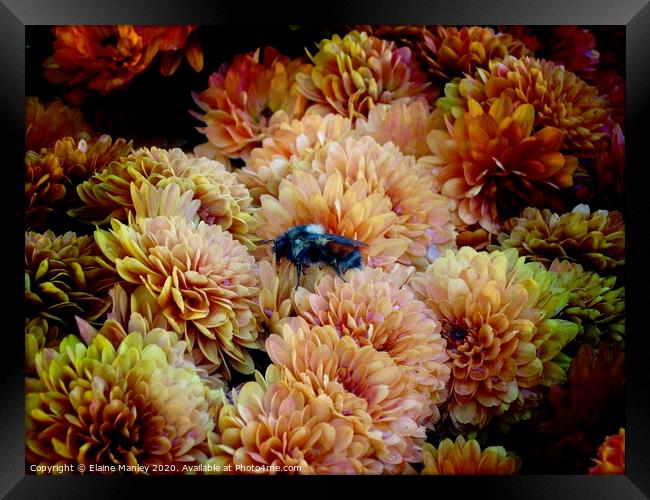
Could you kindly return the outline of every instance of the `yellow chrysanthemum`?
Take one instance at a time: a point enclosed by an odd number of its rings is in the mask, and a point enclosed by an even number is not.
[[[234,235],[243,242],[250,243],[252,229],[251,198],[247,188],[238,181],[236,174],[230,172],[220,163],[207,158],[190,156],[178,149],[167,150],[156,148],[142,148],[122,160],[111,164],[105,169],[77,187],[77,191],[85,206],[73,211],[73,215],[83,220],[97,224],[104,224],[113,219],[126,220],[128,212],[133,210],[134,202],[131,192],[131,183],[139,187],[145,181],[157,188],[163,188],[169,184],[177,184],[182,192],[192,191],[194,199],[201,201],[198,213],[200,219],[210,224],[217,224]]]
[[[588,205],[580,204],[568,213],[558,214],[546,209],[542,210],[532,207],[525,208],[520,216],[510,219],[505,223],[504,230],[498,237],[498,244],[491,249],[516,248],[520,254],[549,266],[554,259],[558,258],[582,264],[586,270],[592,270],[601,274],[612,274],[625,265],[625,224],[621,213],[617,211],[596,210],[592,212]]]
[[[175,368],[161,346],[149,342],[138,333],[133,333],[124,339],[117,349],[103,336],[97,335],[88,347],[73,335],[64,339],[58,350],[48,349],[35,356],[38,378],[28,380],[26,399],[26,458],[29,463],[39,465],[70,463],[99,466],[127,465],[135,468],[156,465],[175,465],[179,471],[182,465],[205,461],[206,438],[213,428],[217,394],[210,391],[191,367]]]
[[[101,251],[91,236],[77,236],[72,231],[58,237],[50,230],[42,234],[31,232],[25,233],[25,297],[26,317],[33,319],[40,317],[61,325],[65,324],[69,326],[74,324],[74,316],[78,316],[90,321],[94,321],[107,311],[111,303],[109,291],[118,279],[117,274],[105,262]]]
[[[427,475],[513,475],[517,473],[521,465],[521,460],[513,452],[507,452],[502,446],[491,446],[481,450],[480,444],[474,439],[467,440],[459,435],[454,442],[450,439],[444,439],[437,448],[427,442],[423,447],[424,467],[421,473]]]
[[[342,38],[336,34],[330,39],[323,39],[318,45],[318,52],[311,58],[314,66],[310,73],[299,73],[296,77],[300,92],[309,100],[317,103],[308,111],[323,114],[332,112],[352,118],[366,116],[375,104],[386,104],[400,100],[407,100],[420,97],[430,101],[436,97],[438,91],[431,86],[408,47],[397,47],[395,43],[379,39],[362,32],[352,31]]]

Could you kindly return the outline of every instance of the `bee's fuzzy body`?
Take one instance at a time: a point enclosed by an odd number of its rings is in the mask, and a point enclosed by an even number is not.
[[[299,283],[303,268],[313,264],[322,264],[327,265],[334,269],[338,276],[342,276],[348,269],[362,267],[362,259],[359,247],[368,247],[365,243],[332,234],[326,233],[324,227],[319,224],[306,224],[292,227],[274,240],[267,241],[273,243],[273,250],[278,258],[285,258],[293,263],[297,269],[298,283]]]

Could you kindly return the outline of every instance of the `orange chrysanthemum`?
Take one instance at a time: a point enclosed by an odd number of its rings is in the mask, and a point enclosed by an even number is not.
[[[605,442],[598,448],[598,458],[593,460],[597,463],[589,469],[589,474],[596,475],[600,475],[625,474],[625,429],[621,428],[618,434],[606,437]]]
[[[421,447],[424,441],[425,429],[420,423],[425,407],[425,396],[416,389],[414,381],[398,366],[388,353],[378,351],[371,345],[360,346],[349,336],[340,337],[335,327],[311,327],[303,319],[296,319],[290,324],[284,325],[282,336],[272,334],[267,341],[267,350],[273,362],[282,368],[283,377],[290,383],[299,385],[314,396],[322,394],[329,395],[338,413],[354,422],[356,426],[371,424],[365,429],[372,438],[376,456],[387,472],[403,472],[409,468],[409,463],[421,461]]]
[[[372,424],[368,415],[353,419],[338,411],[343,389],[331,393],[313,394],[299,383],[284,381],[267,382],[259,377],[257,382],[248,382],[238,391],[233,391],[232,404],[225,404],[218,416],[216,430],[209,436],[209,447],[212,455],[205,465],[232,466],[232,473],[255,474],[357,474],[382,472],[382,463],[376,458],[375,447],[376,437],[369,436],[370,432],[362,424]]]
[[[193,38],[188,44],[188,37],[196,26],[178,26],[174,27],[119,25],[107,25],[105,26],[59,26],[52,28],[56,39],[54,43],[54,54],[44,62],[46,79],[54,83],[63,84],[69,87],[78,86],[79,91],[70,95],[73,100],[80,101],[84,99],[84,90],[89,89],[105,94],[126,84],[139,74],[145,71],[158,52],[162,53],[161,70],[163,74],[171,74],[179,64],[185,49],[185,53],[189,62],[198,72],[202,67],[202,53],[197,41]]]
[[[253,310],[257,301],[259,280],[256,264],[245,248],[217,225],[208,225],[203,222],[195,223],[182,216],[139,219],[129,226],[113,219],[111,231],[97,230],[95,234],[98,244],[124,281],[138,285],[143,284],[154,298],[173,330],[186,339],[197,363],[203,364],[212,371],[218,370],[229,378],[229,367],[244,373],[253,372],[253,361],[247,350],[262,347]]]
[[[449,379],[450,370],[445,364],[448,359],[443,338],[439,334],[440,326],[433,318],[429,310],[422,302],[415,300],[411,291],[402,286],[407,280],[412,269],[397,266],[390,273],[380,269],[351,270],[345,274],[346,281],[331,275],[322,275],[317,279],[313,294],[304,288],[297,289],[293,299],[296,311],[312,325],[319,326],[333,325],[341,336],[351,336],[359,346],[372,345],[377,351],[385,351],[416,383],[417,390],[428,395],[429,399],[424,416],[428,423],[436,424],[440,417],[437,406],[445,401],[447,396],[446,386]]]
[[[526,103],[515,108],[510,98],[501,97],[492,102],[488,113],[484,111],[479,103],[470,98],[469,109],[452,124],[447,120],[447,130],[433,130],[427,138],[434,157],[431,162],[434,166],[434,173],[442,194],[458,200],[458,214],[463,223],[470,225],[477,224],[490,233],[497,233],[503,219],[515,212],[528,201],[534,204],[548,202],[547,196],[554,190],[572,185],[572,175],[577,165],[577,159],[561,154],[562,130],[547,126],[534,134],[535,109],[532,105]]]
[[[445,89],[446,97],[452,97],[454,105],[467,109],[467,100],[476,100],[486,109],[499,99],[505,97],[511,99],[515,107],[529,103],[534,109],[534,123],[536,131],[546,127],[553,127],[562,131],[563,148],[577,154],[593,156],[604,147],[609,117],[606,99],[598,95],[598,90],[585,82],[562,66],[545,60],[528,57],[517,58],[508,56],[501,60],[492,60],[487,69],[478,69],[475,76],[468,76],[459,81],[452,82]],[[449,101],[440,101],[444,108],[449,106]]]
[[[70,108],[57,99],[50,101],[46,106],[36,97],[28,97],[26,101],[25,118],[25,150],[39,152],[44,148],[52,147],[56,141],[65,137],[71,137],[76,141],[89,140],[93,132],[91,128],[84,120],[81,110]]]
[[[577,325],[553,318],[568,300],[568,294],[556,285],[557,276],[544,270],[538,263],[525,263],[514,250],[503,252],[477,252],[467,246],[455,252],[448,250],[431,264],[424,273],[418,273],[411,281],[416,297],[425,302],[434,312],[442,327],[442,336],[446,339],[452,372],[447,410],[455,427],[484,427],[494,415],[503,414],[520,395],[520,390],[561,382],[565,379],[560,351],[577,333]]]
[[[264,138],[270,136],[279,125],[289,119],[299,118],[304,114],[307,101],[298,91],[296,76],[299,72],[309,73],[312,67],[301,58],[292,60],[270,47],[266,47],[260,59],[260,49],[248,54],[237,55],[231,65],[224,65],[209,77],[209,88],[200,93],[192,93],[196,103],[204,113],[190,112],[207,125],[197,130],[205,134],[210,144],[220,153],[231,158],[247,158],[253,148],[258,147]]]
[[[284,178],[288,177],[295,168],[310,170],[314,154],[330,140],[341,141],[352,134],[352,120],[335,114],[329,114],[324,117],[317,115],[305,115],[300,120],[295,119],[290,122],[284,122],[274,131],[272,135],[264,139],[261,146],[252,150],[245,166],[239,170],[238,177],[249,189],[254,200],[259,201],[261,194],[270,194],[277,197],[279,184]]]
[[[352,31],[342,38],[336,34],[330,39],[323,39],[318,45],[318,52],[313,56],[309,55],[315,65],[310,73],[302,73],[296,76],[300,91],[308,99],[317,103],[310,109],[314,112],[325,114],[332,112],[352,118],[366,116],[375,104],[422,98],[432,101],[437,95],[437,89],[431,86],[408,47],[397,47],[395,43],[379,39],[364,32]]]
[[[481,451],[480,443],[473,439],[466,440],[463,436],[458,436],[455,442],[450,439],[443,440],[437,448],[427,442],[423,447],[424,467],[421,474],[428,475],[513,475],[517,473],[521,465],[521,460],[512,452],[507,452],[502,446],[491,446]]]
[[[360,138],[366,135],[373,137],[380,144],[384,144],[389,141],[396,145],[404,155],[411,155],[419,158],[430,153],[426,139],[429,132],[434,128],[435,118],[430,111],[426,101],[419,99],[409,103],[397,102],[389,105],[381,104],[375,106],[370,110],[367,119],[359,118],[355,125],[355,137]]]

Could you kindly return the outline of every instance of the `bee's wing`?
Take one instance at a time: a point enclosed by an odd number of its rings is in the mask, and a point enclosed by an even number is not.
[[[309,239],[316,239],[321,238],[325,239],[330,242],[336,243],[342,245],[354,247],[369,247],[366,243],[351,239],[342,236],[326,233],[317,235],[311,236],[310,235]]]

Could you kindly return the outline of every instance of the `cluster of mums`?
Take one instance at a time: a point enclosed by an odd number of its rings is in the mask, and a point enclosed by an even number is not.
[[[556,30],[547,60],[536,56],[541,44],[523,28],[363,27],[321,41],[312,54],[292,59],[269,47],[239,55],[210,75],[208,89],[194,94],[207,141],[191,152],[139,147],[90,129],[81,112],[57,100],[47,103],[27,98],[25,174],[25,287],[26,455],[29,465],[71,464],[300,466],[301,473],[514,474],[522,467],[517,454],[478,438],[491,428],[506,431],[531,417],[544,400],[554,409],[538,432],[557,441],[589,432],[584,422],[622,388],[624,368],[624,222],[620,207],[624,160],[623,79],[613,71],[602,69],[591,32],[568,26]],[[172,74],[184,57],[199,71],[203,54],[194,27],[55,27],[54,55],[45,62],[47,79],[66,86],[68,103],[127,84],[158,57],[164,75]],[[362,267],[338,277],[329,269],[311,266],[299,284],[292,264],[275,258],[269,245],[260,244],[298,224],[322,223],[326,231],[364,242]],[[590,465],[594,474],[623,472],[624,431],[608,439]]]

